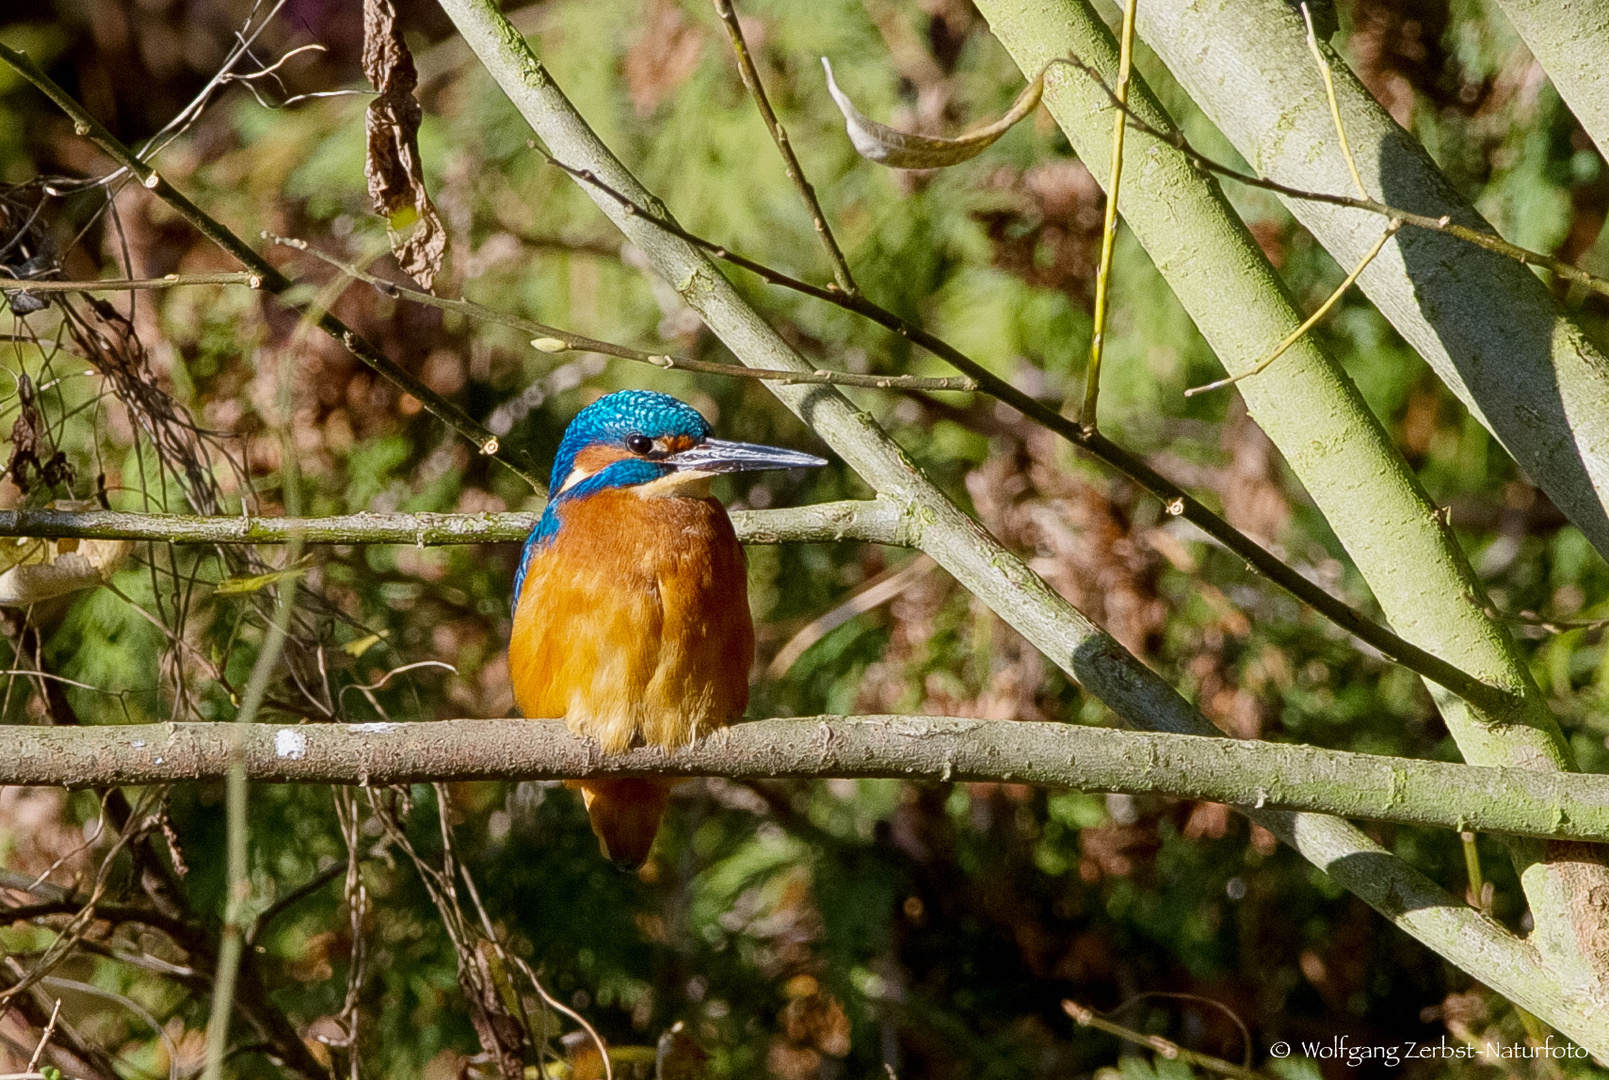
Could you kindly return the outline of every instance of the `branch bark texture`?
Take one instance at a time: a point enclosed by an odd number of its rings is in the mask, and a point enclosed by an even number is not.
[[[1609,552],[1609,359],[1556,307],[1546,288],[1528,267],[1435,231],[1403,230],[1358,279],[1371,300],[1603,554]],[[1347,191],[1352,176],[1338,142],[1321,73],[1312,61],[1300,12],[1278,0],[1148,0],[1138,8],[1140,32],[1184,87],[1260,174],[1300,189],[1333,192]],[[1563,982],[1609,1010],[1609,906],[1594,898],[1609,894],[1609,873],[1601,853],[1522,842],[1511,845],[1537,928],[1533,936]],[[1390,204],[1490,232],[1491,228],[1451,186],[1419,143],[1395,123],[1342,62],[1330,52],[1338,108],[1366,189]],[[1468,761],[1542,768],[1570,766],[1561,742],[1550,751],[1514,729],[1482,724],[1456,725],[1457,713],[1446,714]],[[1284,203],[1342,265],[1354,265],[1379,236],[1378,216],[1288,197]],[[1279,378],[1278,367],[1247,382]]]
[[[629,776],[723,776],[745,779],[848,777],[1029,783],[1082,790],[1181,796],[1255,808],[1303,810],[1408,824],[1586,840],[1609,840],[1609,777],[1491,768],[1336,751],[1307,746],[1058,724],[914,716],[818,716],[742,723],[674,751],[654,746],[605,756],[593,740],[573,734],[558,720],[469,719],[419,723],[309,724],[292,726],[197,723],[8,728],[8,751],[0,761],[0,784],[99,787],[220,779],[227,775],[237,746],[251,781],[362,785],[486,779],[539,780]]]
[[[99,511],[0,510],[0,537],[116,539],[184,544],[283,544],[293,541],[316,544],[407,544],[424,546],[523,541],[540,519],[540,511],[477,514],[401,513],[366,513],[318,518],[258,517],[215,517]],[[799,507],[732,512],[731,516],[740,541],[751,544],[853,540],[897,546],[911,546],[919,532],[919,523],[891,500],[842,500]]]
[[[771,386],[771,390],[815,430],[883,497],[909,507],[921,523],[921,548],[1092,694],[1138,727],[1215,736],[1218,731],[1178,693],[1059,596],[926,480],[874,421],[832,388]],[[1248,813],[1410,933],[1591,1049],[1609,1055],[1609,1011],[1588,1012],[1541,966],[1536,950],[1452,897],[1339,818],[1256,809]],[[656,215],[667,211],[597,138],[520,35],[490,0],[439,0],[490,75],[554,154],[568,166],[591,174]],[[745,365],[806,370],[808,366],[740,296],[701,251],[586,184],[582,187]]]
[[[1504,702],[1468,705],[1434,683],[1428,685],[1468,761],[1486,764],[1570,767],[1570,756],[1561,731],[1504,629],[1467,598],[1483,593],[1468,561],[1421,485],[1349,377],[1311,336],[1305,336],[1266,374],[1239,383],[1250,413],[1280,449],[1364,575],[1392,626],[1408,640],[1509,694]],[[1303,321],[1273,268],[1213,179],[1198,172],[1178,150],[1141,136],[1125,152],[1123,216],[1231,374],[1249,367]],[[1025,74],[1039,71],[1058,56],[1076,55],[1110,83],[1118,76],[1117,42],[1086,0],[1045,5],[1014,0],[981,0],[980,9]],[[1080,70],[1057,64],[1047,73],[1045,102],[1083,160],[1103,185],[1110,174],[1110,126],[1115,110],[1105,90]],[[1171,121],[1144,80],[1132,78],[1129,106],[1151,126],[1171,131]]]
[[[1601,553],[1609,555],[1609,360],[1554,303],[1545,285],[1524,265],[1441,234],[1404,229],[1364,273],[1359,283],[1378,308]],[[1322,79],[1309,53],[1300,11],[1280,0],[1152,0],[1137,8],[1140,34],[1194,99],[1262,176],[1308,191],[1348,192],[1352,181],[1337,142]],[[1398,126],[1326,44],[1348,140],[1368,191],[1388,204],[1489,232],[1495,231],[1441,174],[1418,141]],[[1303,200],[1282,200],[1342,266],[1354,266],[1378,237],[1382,223],[1376,215]],[[1278,380],[1278,367],[1260,378]],[[1549,17],[1564,17],[1556,4]]]

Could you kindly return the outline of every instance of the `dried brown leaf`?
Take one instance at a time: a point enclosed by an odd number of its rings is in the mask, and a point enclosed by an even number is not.
[[[425,188],[417,137],[423,111],[413,93],[418,83],[417,71],[397,21],[396,11],[390,0],[365,0],[363,69],[378,93],[366,113],[367,152],[365,173],[375,212],[388,219],[393,253],[401,268],[428,290],[442,264],[447,242],[445,228]]]
[[[122,540],[43,539],[21,537],[0,540],[0,605],[24,606],[85,589],[98,587],[108,581],[132,552],[134,543]],[[94,503],[60,500],[49,504],[51,509],[84,510],[93,508]]]
[[[932,169],[958,164],[978,155],[1017,123],[1031,114],[1039,103],[1043,88],[1042,74],[1021,92],[1009,111],[997,121],[968,134],[952,139],[938,138],[903,132],[871,120],[860,112],[837,85],[830,62],[822,57],[828,89],[844,118],[848,135],[856,151],[867,160],[893,168],[908,169]]]
[[[30,474],[48,488],[70,483],[73,473],[63,452],[57,451],[44,458],[40,456],[50,448],[43,418],[37,406],[32,382],[26,374],[20,374],[18,380],[19,414],[12,428],[11,438],[13,449],[7,468],[10,478],[24,495],[30,490]]]

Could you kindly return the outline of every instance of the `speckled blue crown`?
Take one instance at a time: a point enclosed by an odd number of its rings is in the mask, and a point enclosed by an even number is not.
[[[621,445],[629,434],[639,433],[650,438],[685,435],[701,441],[709,436],[712,428],[699,412],[676,398],[663,393],[645,390],[623,390],[604,396],[579,412],[566,430],[556,455],[550,485],[556,492],[573,471],[575,456],[585,447],[602,443]]]

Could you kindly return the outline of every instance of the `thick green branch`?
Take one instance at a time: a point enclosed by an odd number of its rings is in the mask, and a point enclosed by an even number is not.
[[[767,385],[882,495],[922,516],[921,548],[1086,689],[1130,722],[1149,729],[1211,735],[1217,730],[1171,687],[1076,610],[955,506],[914,467],[873,421],[832,388]],[[1344,886],[1359,895],[1398,926],[1590,1048],[1609,1055],[1609,1017],[1589,1010],[1540,963],[1537,949],[1455,899],[1340,818],[1255,808],[1247,812]],[[660,218],[667,213],[587,126],[520,34],[501,14],[493,0],[441,0],[441,4],[490,74],[554,154],[573,168],[587,171]],[[743,363],[758,368],[809,368],[740,296],[700,250],[589,187],[593,199]]]
[[[1609,553],[1609,359],[1555,306],[1546,286],[1525,266],[1442,233],[1405,229],[1358,279],[1365,293],[1600,552]],[[1400,128],[1332,51],[1320,57],[1333,74],[1337,116],[1332,116],[1323,71],[1311,52],[1301,14],[1281,0],[1149,0],[1138,7],[1140,32],[1198,104],[1261,175],[1306,191],[1349,191],[1353,173],[1335,133],[1343,125],[1364,187],[1385,202],[1483,231],[1493,231],[1442,175],[1418,141]],[[1423,555],[1410,553],[1394,598],[1364,569],[1387,611],[1400,602],[1417,624],[1392,613],[1396,625],[1420,640],[1433,633],[1445,644],[1436,650],[1460,667],[1512,688],[1525,704],[1506,717],[1439,704],[1465,759],[1476,764],[1572,769],[1569,748],[1512,644],[1488,619],[1470,620],[1466,595],[1422,576]],[[1516,840],[1510,844],[1537,930],[1532,936],[1570,998],[1609,999],[1609,911],[1597,898],[1609,891],[1605,853]],[[1352,209],[1287,197],[1286,205],[1343,266],[1354,265],[1378,237],[1378,219]],[[1391,549],[1401,542],[1368,498],[1358,498],[1351,511]],[[1323,457],[1330,448],[1312,434],[1306,456]],[[1459,568],[1478,604],[1482,591],[1465,566]],[[1258,382],[1278,382],[1266,373],[1243,384],[1248,393]]]
[[[1609,550],[1609,358],[1555,303],[1533,271],[1502,255],[1472,248],[1451,235],[1405,229],[1359,280],[1365,294],[1602,554]],[[1137,8],[1140,35],[1258,174],[1304,191],[1349,192],[1350,172],[1338,145],[1321,76],[1309,52],[1299,10],[1279,0],[1153,0]],[[1339,110],[1365,184],[1382,202],[1483,232],[1495,232],[1437,168],[1421,144],[1396,124],[1345,64],[1329,51]],[[1285,204],[1343,266],[1354,266],[1379,234],[1375,216],[1343,207],[1287,196]],[[1586,13],[1553,5],[1545,8],[1563,27]]]
[[[483,779],[528,780],[622,776],[724,776],[743,779],[877,777],[938,781],[1007,781],[1095,791],[1171,795],[1260,808],[1302,810],[1401,823],[1583,840],[1609,840],[1609,777],[1481,767],[1334,751],[1307,746],[1056,724],[913,716],[817,716],[741,723],[681,749],[647,748],[604,756],[593,740],[571,734],[562,722],[509,719],[401,723],[256,725],[244,731],[243,761],[253,782],[377,784]],[[0,769],[0,784],[94,787],[215,779],[227,774],[238,733],[220,722],[72,728],[12,727]]]
[[[1573,0],[1565,5],[1549,0],[1499,0],[1499,6],[1535,56],[1572,112],[1605,158],[1609,160],[1609,0]]]
[[[284,544],[294,540],[315,544],[408,544],[419,546],[524,541],[541,515],[536,511],[479,514],[369,513],[320,518],[248,517],[209,517],[100,511],[0,510],[0,537],[29,537],[151,541],[184,544]],[[846,500],[798,507],[734,512],[732,518],[740,539],[751,544],[853,540],[897,546],[912,546],[919,535],[919,522],[889,500]]]
[[[942,339],[862,295],[812,285],[737,254],[685,230],[663,214],[653,212],[603,181],[593,170],[570,167],[549,154],[549,160],[592,190],[612,200],[630,219],[651,221],[653,226],[709,254],[761,276],[764,280],[852,311],[903,336],[968,375],[975,388],[1003,402],[1097,458],[1163,501],[1169,513],[1190,521],[1280,587],[1394,661],[1455,694],[1490,711],[1509,711],[1517,702],[1507,690],[1485,682],[1376,623],[1311,582],[1131,452],[1110,441],[1095,428],[1067,418],[1010,383]],[[1360,398],[1340,414],[1329,408],[1331,425],[1353,418],[1374,422]],[[1426,526],[1437,520],[1435,511],[1422,496],[1419,517]],[[1340,471],[1350,479],[1369,473],[1347,460]],[[1407,474],[1406,464],[1396,455],[1398,473]],[[1386,566],[1402,560],[1387,550]],[[1420,580],[1410,595],[1425,594]],[[1303,438],[1312,439],[1312,427],[1303,427]],[[1523,675],[1508,679],[1511,684],[1523,683]],[[1377,446],[1387,445],[1382,431]],[[1248,233],[1244,238],[1249,248],[1254,244]],[[1325,406],[1348,403],[1331,400]],[[1245,320],[1229,319],[1238,326]]]
[[[1561,734],[1505,632],[1465,597],[1480,595],[1480,587],[1459,546],[1386,432],[1340,366],[1309,336],[1297,341],[1273,371],[1238,384],[1250,412],[1278,446],[1353,558],[1394,626],[1415,644],[1405,665],[1474,705],[1474,716],[1447,693],[1437,699],[1468,760],[1483,764],[1565,765],[1569,759]],[[1137,139],[1129,149],[1124,193],[1125,219],[1232,375],[1255,361],[1303,321],[1269,262],[1214,183],[1175,148]],[[1118,46],[1090,4],[1080,0],[1044,5],[1012,0],[983,0],[982,9],[1023,72],[1035,72],[1057,56],[1073,53],[1108,82],[1116,77]],[[1099,181],[1109,171],[1109,127],[1117,111],[1105,88],[1083,71],[1056,64],[1047,78],[1045,103]],[[1173,125],[1144,80],[1134,78],[1128,105],[1134,115],[1163,132]],[[1348,610],[1337,623],[1396,659],[1403,653],[1381,642],[1384,631]],[[1148,5],[1136,7],[1143,31]]]

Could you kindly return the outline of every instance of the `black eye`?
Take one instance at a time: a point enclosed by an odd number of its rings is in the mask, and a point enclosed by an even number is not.
[[[635,454],[645,455],[651,452],[654,446],[653,440],[641,433],[631,433],[626,439],[626,447]]]

